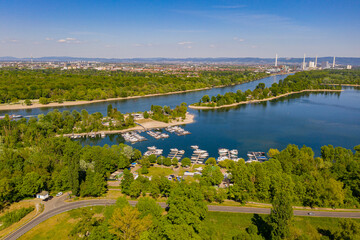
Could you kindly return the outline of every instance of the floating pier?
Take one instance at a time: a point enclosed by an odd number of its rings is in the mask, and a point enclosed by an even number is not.
[[[153,155],[158,156],[162,155],[163,151],[163,149],[158,149],[154,146],[147,147],[148,151],[145,152],[144,155],[144,156],[148,156]]]
[[[209,155],[207,151],[206,150],[202,150],[200,149],[196,146],[198,148],[192,148],[194,149],[193,154],[191,157],[191,162],[195,164],[203,164],[203,162],[207,157],[208,159]]]
[[[147,140],[145,137],[141,136],[138,132],[134,131],[132,132],[128,132],[121,134],[125,140],[125,141],[129,142],[134,143]]]

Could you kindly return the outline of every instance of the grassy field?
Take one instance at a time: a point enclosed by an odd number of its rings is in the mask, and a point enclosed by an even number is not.
[[[23,224],[30,220],[30,219],[36,215],[36,208],[35,210],[31,212],[28,214],[18,222],[17,222],[6,228],[0,231],[0,238],[3,237],[8,234],[15,230]],[[2,216],[7,212],[13,211],[22,208],[35,207],[35,203],[31,201],[20,201],[22,202],[13,203],[10,207],[0,214],[0,216]]]
[[[260,222],[267,215],[259,215],[239,213],[209,212],[205,225],[208,226],[208,233],[215,239],[224,240],[231,239],[249,226],[255,221]],[[47,239],[68,239],[68,236],[75,224],[79,221],[81,214],[81,209],[77,209],[60,214],[40,224],[19,239],[34,239],[38,240]],[[294,217],[293,226],[291,231],[294,235],[299,236],[305,233],[313,239],[320,239],[321,236],[319,231],[325,232],[328,230],[332,230],[337,229],[339,220],[338,218],[298,217]],[[87,207],[95,214],[100,215],[104,209],[101,205],[96,207]],[[355,220],[360,222],[360,218]]]
[[[230,239],[240,233],[240,231],[244,230],[251,225],[251,224],[255,219],[254,214],[238,213],[210,212],[206,221],[206,225],[212,230],[211,235],[215,237],[215,239]],[[291,229],[292,234],[296,236],[300,236],[304,233],[308,235],[312,239],[320,239],[322,235],[318,232],[325,232],[328,230],[333,231],[338,228],[339,218],[331,218],[309,217],[302,217],[296,216],[294,218],[293,225]],[[267,215],[256,215],[259,217],[256,219],[264,219]],[[360,222],[360,219],[353,219],[359,222]]]
[[[81,209],[77,209],[57,215],[43,222],[19,238],[24,240],[27,239],[36,239],[40,240],[51,239],[60,239],[58,240],[68,239],[68,237],[75,224],[80,220]],[[94,207],[87,207],[94,213],[101,213],[105,207],[102,206],[98,206]]]

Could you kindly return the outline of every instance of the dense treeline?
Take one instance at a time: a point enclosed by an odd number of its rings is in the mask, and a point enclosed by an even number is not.
[[[106,130],[118,130],[127,129],[136,126],[133,114],[123,114],[111,105],[109,105],[107,111],[107,116],[103,116],[100,112],[97,112],[90,114],[84,109],[79,112],[76,110],[71,111],[66,110],[62,112],[56,109],[47,113],[46,115],[41,114],[36,118],[31,118],[27,120],[23,118],[17,121],[12,121],[10,116],[6,115],[1,121],[2,126],[4,126],[2,135],[6,143],[15,142],[19,140],[32,140],[35,134],[40,134],[36,131],[39,131],[47,136],[74,133],[83,133],[96,132]],[[152,106],[152,113],[144,112],[144,117],[160,121],[167,122],[177,119],[185,119],[187,110],[186,103],[183,103],[172,110],[170,107]]]
[[[286,194],[278,194],[272,204],[271,215],[253,215],[250,222],[244,225],[244,219],[239,219],[246,228],[242,229],[234,229],[237,224],[228,219],[216,219],[217,214],[209,213],[204,203],[197,184],[186,184],[182,183],[175,187],[171,192],[167,201],[168,207],[164,210],[152,199],[148,197],[140,198],[136,206],[132,207],[124,197],[118,198],[115,205],[103,207],[96,207],[74,210],[69,213],[71,219],[76,219],[67,237],[71,239],[109,239],[166,239],[170,240],[187,239],[202,239],[206,240],[219,239],[248,240],[305,239],[327,239],[342,240],[359,239],[360,225],[358,221],[351,219],[338,219],[331,221],[332,224],[324,229],[311,226],[308,219],[298,217],[294,219],[291,204]],[[222,213],[232,219],[234,213]],[[213,220],[220,224],[215,230]],[[225,233],[226,229],[231,231]]]
[[[333,70],[327,71],[307,71],[299,72],[294,75],[287,76],[284,80],[280,80],[279,83],[273,83],[268,89],[264,83],[259,83],[257,87],[252,91],[249,89],[244,92],[239,89],[236,93],[232,92],[225,93],[224,95],[210,96],[206,95],[202,97],[199,102],[194,104],[196,106],[204,106],[213,107],[226,105],[253,100],[260,100],[275,97],[283,94],[305,90],[330,89],[335,89],[340,90],[341,86],[333,86],[328,84],[360,84],[360,70]]]
[[[0,103],[16,102],[20,99],[27,99],[26,104],[31,104],[30,99],[40,99],[40,103],[45,104],[54,101],[60,102],[65,101],[86,100],[105,99],[118,97],[141,96],[149,94],[157,94],[196,89],[224,85],[228,85],[242,83],[258,79],[268,75],[264,73],[256,73],[248,71],[241,72],[235,71],[230,71],[225,73],[211,72],[200,72],[197,77],[188,77],[184,75],[171,75],[163,73],[137,73],[118,71],[75,70],[62,70],[58,69],[38,70],[12,69],[2,69],[0,72]]]
[[[0,197],[3,203],[15,201],[35,194],[41,190],[59,191],[72,190],[75,195],[102,195],[106,190],[106,184],[105,180],[114,170],[127,168],[131,162],[141,159],[143,173],[152,164],[177,166],[179,162],[161,157],[157,159],[153,157],[141,158],[141,152],[125,145],[82,147],[79,143],[60,137],[50,137],[54,134],[53,123],[49,122],[45,123],[30,119],[27,123],[26,120],[12,121],[3,118],[0,122],[1,135],[0,156]],[[220,162],[218,166],[212,157],[208,160],[201,177],[198,179],[204,198],[210,202],[215,201],[221,202],[225,199],[229,199],[244,203],[250,200],[254,201],[271,202],[277,191],[284,191],[288,192],[294,204],[315,207],[358,207],[360,200],[360,146],[355,147],[355,154],[350,150],[339,147],[325,146],[321,148],[321,157],[314,157],[314,153],[311,148],[290,145],[280,152],[276,150],[269,150],[270,161],[262,163],[252,163],[225,161]],[[143,194],[150,194],[156,198],[160,196],[168,196],[174,183],[164,179],[154,177],[151,181],[141,176],[134,180],[132,174],[125,171],[125,178],[122,184],[122,191],[129,196],[137,197]],[[227,174],[225,181],[230,187],[216,190],[213,186],[221,183],[225,179],[219,168],[227,168]],[[189,166],[188,159],[183,159],[182,166]]]
[[[168,106],[160,107],[162,106],[152,105],[151,107],[151,111],[149,112],[144,111],[144,117],[146,118],[150,118],[154,120],[159,121],[165,122],[167,123],[172,121],[170,120],[175,120],[180,118],[185,120],[187,111],[187,107],[186,103],[181,103],[180,106],[176,106],[173,110]]]
[[[355,148],[355,154],[350,150],[341,147],[325,146],[321,147],[321,157],[314,157],[314,153],[311,148],[305,146],[300,149],[294,145],[290,145],[280,152],[274,148],[269,151],[270,160],[263,163],[247,163],[243,160],[236,162],[229,160],[221,161],[218,167],[214,158],[210,158],[206,161],[206,165],[202,172],[202,177],[198,176],[199,188],[206,200],[210,202],[215,201],[222,203],[227,198],[242,203],[249,201],[272,202],[277,192],[287,192],[293,204],[314,207],[360,207],[360,145]],[[122,185],[122,192],[132,197],[136,198],[143,194],[149,194],[155,198],[168,196],[172,188],[176,186],[175,182],[170,183],[165,177],[155,177],[150,180],[145,177],[139,176],[135,181],[132,174],[125,170]],[[167,166],[173,165],[177,167],[178,163],[162,157],[156,159],[153,156],[141,159],[142,170],[155,163]],[[213,187],[224,181],[230,186],[224,189],[217,189]],[[225,178],[221,172],[219,166],[227,169],[228,174]]]

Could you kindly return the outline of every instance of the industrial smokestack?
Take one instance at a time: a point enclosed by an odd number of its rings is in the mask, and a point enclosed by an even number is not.
[[[303,65],[302,66],[302,70],[305,70],[306,64],[305,59],[306,55],[304,53]]]

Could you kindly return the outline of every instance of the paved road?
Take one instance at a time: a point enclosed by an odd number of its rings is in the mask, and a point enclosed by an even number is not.
[[[90,206],[102,206],[115,204],[116,200],[90,200],[80,201],[68,203],[61,201],[63,199],[53,199],[55,200],[52,205],[53,208],[49,210],[46,210],[40,215],[21,227],[11,234],[7,236],[4,240],[11,240],[16,239],[20,237],[27,232],[42,222],[58,214],[78,208]],[[244,213],[267,214],[271,213],[269,208],[262,208],[240,207],[220,206],[208,205],[209,211],[229,212],[238,213]],[[314,216],[319,217],[326,217],[349,218],[360,218],[360,212],[338,212],[318,211],[314,211]],[[308,216],[308,211],[294,210],[294,215],[301,216]],[[130,205],[135,206],[138,201],[129,201]],[[161,207],[165,208],[167,203],[161,202],[163,203],[158,203]]]

